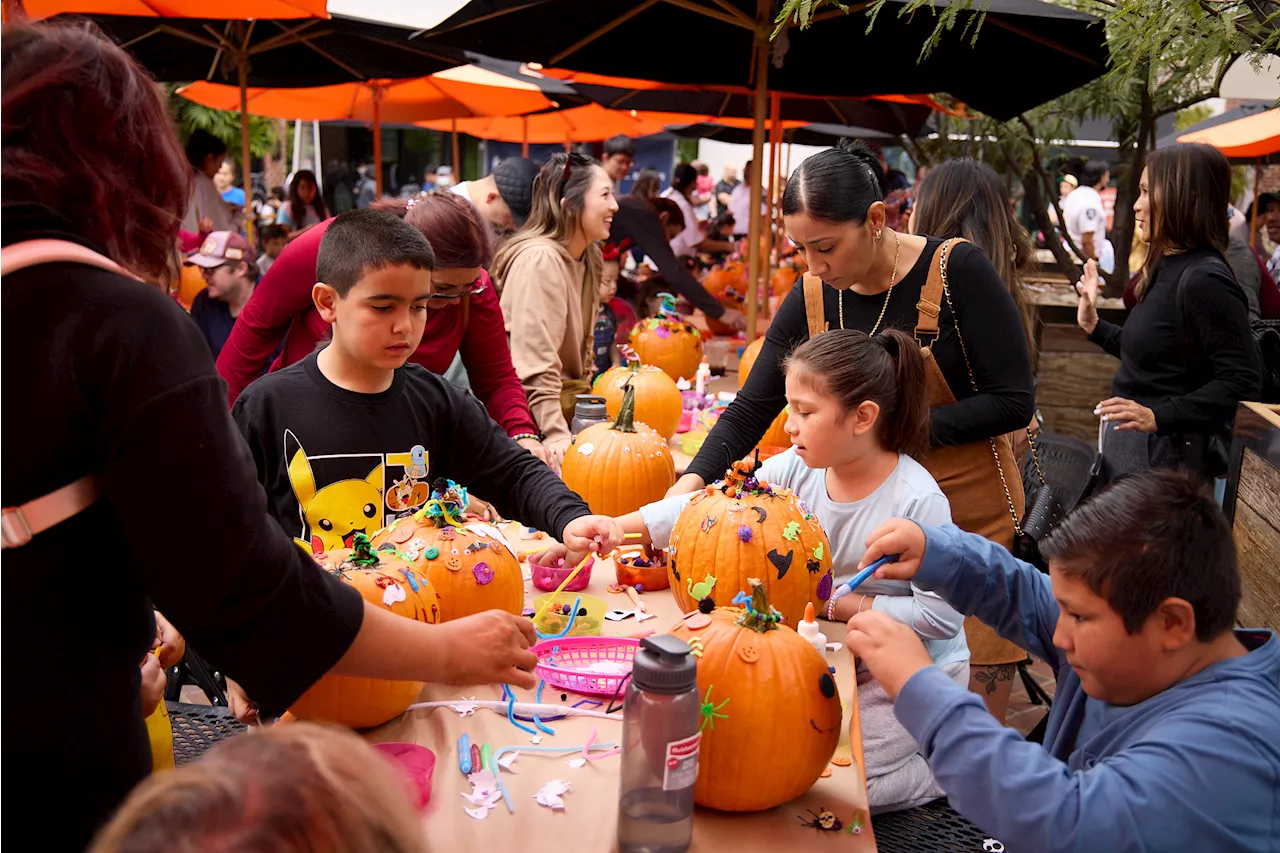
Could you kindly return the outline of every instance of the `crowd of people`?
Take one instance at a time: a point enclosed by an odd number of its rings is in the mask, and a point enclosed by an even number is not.
[[[235,682],[236,711],[247,719],[278,714],[325,673],[454,684],[534,686],[531,621],[496,610],[433,626],[395,617],[316,567],[309,554],[343,547],[419,507],[398,502],[408,485],[452,478],[563,543],[533,558],[539,562],[612,551],[628,534],[661,549],[686,502],[754,448],[785,405],[791,446],[756,473],[800,495],[830,535],[838,581],[888,553],[898,558],[826,611],[855,655],[872,810],[904,809],[940,796],[1015,850],[1267,849],[1280,816],[1280,644],[1272,631],[1234,629],[1242,588],[1231,531],[1212,493],[1236,406],[1262,388],[1261,358],[1249,324],[1253,305],[1231,252],[1228,161],[1213,147],[1182,144],[1150,155],[1135,212],[1147,253],[1123,328],[1097,315],[1107,245],[1092,194],[1063,207],[1066,235],[1088,257],[1078,287],[1080,327],[1121,362],[1110,398],[1099,402],[1105,485],[1039,542],[1048,574],[1016,558],[1024,498],[1018,460],[1036,426],[1032,313],[1021,283],[1032,247],[998,174],[973,159],[941,163],[913,185],[862,144],[845,142],[801,161],[781,191],[782,225],[811,273],[781,301],[751,374],[666,499],[620,519],[596,515],[558,477],[576,397],[613,357],[610,344],[661,287],[734,328],[744,319],[709,296],[692,272],[693,255],[728,251],[750,217],[749,187],[728,171],[717,185],[702,164],[678,164],[667,190],[643,172],[627,196],[617,190],[635,163],[630,140],[609,139],[599,161],[578,153],[505,161],[476,181],[437,171],[437,188],[330,216],[313,173],[297,172],[267,228],[242,234],[223,144],[204,134],[180,144],[161,92],[125,51],[86,27],[6,23],[2,42],[5,385],[26,405],[5,429],[4,531],[12,640],[46,633],[64,568],[90,558],[96,600],[58,623],[61,644],[76,650],[74,679],[35,653],[12,656],[7,682],[40,699],[41,713],[12,719],[4,758],[21,782],[8,794],[16,814],[38,816],[49,849],[165,850],[242,837],[241,850],[270,849],[283,823],[347,849],[423,850],[407,803],[359,739],[299,724],[219,747],[196,765],[152,777],[145,725],[179,634]],[[1042,746],[1003,726],[1013,667],[1030,654],[1050,664],[1059,682]],[[187,313],[165,292],[183,262],[200,268],[208,284]],[[1272,239],[1280,234],[1280,198],[1259,200]],[[443,377],[456,357],[466,366],[470,392]],[[1098,191],[1108,176],[1087,170],[1075,192]],[[1252,269],[1274,274],[1279,249]],[[325,488],[353,483],[345,504]]]

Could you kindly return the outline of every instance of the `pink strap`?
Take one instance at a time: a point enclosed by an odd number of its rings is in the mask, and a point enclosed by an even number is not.
[[[72,262],[94,267],[131,278],[138,278],[110,259],[84,246],[69,241],[53,239],[38,239],[13,244],[0,251],[0,276],[36,265],[57,262]]]

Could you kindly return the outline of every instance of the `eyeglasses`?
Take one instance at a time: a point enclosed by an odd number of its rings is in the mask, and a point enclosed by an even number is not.
[[[433,292],[429,297],[430,300],[437,300],[448,301],[459,300],[467,296],[480,294],[487,289],[487,285],[480,283],[481,279],[478,279],[470,285],[468,289],[455,293],[442,294]]]

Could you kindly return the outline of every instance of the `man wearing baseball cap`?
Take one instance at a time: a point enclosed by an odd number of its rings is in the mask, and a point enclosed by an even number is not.
[[[499,237],[506,235],[523,226],[531,210],[533,181],[538,172],[538,167],[531,160],[523,158],[509,158],[500,163],[491,174],[479,180],[463,182],[450,187],[451,191],[468,199],[478,208],[484,218]]]
[[[186,263],[200,267],[207,285],[192,301],[190,315],[200,328],[216,360],[240,313],[252,294],[259,277],[253,249],[246,238],[234,232],[219,231],[208,234],[199,249],[187,258]]]

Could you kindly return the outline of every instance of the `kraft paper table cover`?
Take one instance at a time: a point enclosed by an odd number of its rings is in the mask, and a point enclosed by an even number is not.
[[[534,850],[549,853],[607,853],[615,850],[620,755],[591,761],[577,770],[566,763],[576,755],[551,756],[523,751],[513,764],[514,773],[501,773],[516,810],[511,814],[501,802],[480,821],[463,812],[470,804],[459,795],[471,792],[471,786],[459,769],[458,738],[465,732],[474,745],[533,747],[530,735],[510,725],[504,713],[479,708],[466,718],[450,708],[417,709],[364,734],[371,742],[411,742],[430,747],[438,756],[431,800],[423,814],[423,825],[433,850],[487,853]],[[860,759],[849,766],[830,766],[831,776],[819,779],[807,794],[772,810],[751,814],[718,812],[698,807],[695,817],[692,851],[739,853],[821,848],[866,853],[876,851]],[[543,735],[539,746],[582,746],[595,728],[597,742],[622,742],[621,711],[617,721],[575,716],[547,723],[556,735]],[[656,617],[639,624],[634,618],[603,624],[605,636],[626,636],[650,629],[664,633],[682,616],[669,589],[642,594],[643,602]],[[827,654],[844,707],[843,734],[835,756],[862,758],[860,727],[856,750],[849,743],[851,710],[856,710],[853,668],[847,649]],[[418,701],[501,700],[500,685],[462,688],[428,684]],[[628,596],[607,592],[616,579],[612,560],[596,562],[586,593],[603,598],[611,608],[630,609]],[[856,813],[864,823],[860,833],[822,831],[803,826],[800,819],[812,821],[809,811],[831,810],[847,827]],[[561,812],[538,805],[533,797],[548,781],[562,779],[572,784]],[[570,705],[584,697],[571,693],[563,704],[560,691],[548,685],[543,692],[543,702]],[[830,641],[843,640],[842,626],[821,622]],[[517,701],[534,702],[534,691],[516,690]],[[539,592],[526,579],[526,608]],[[521,552],[535,543],[519,542]],[[549,536],[538,544],[552,544]]]

